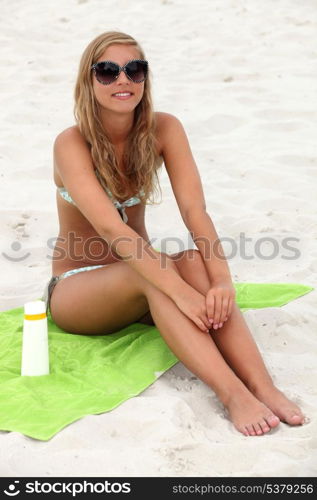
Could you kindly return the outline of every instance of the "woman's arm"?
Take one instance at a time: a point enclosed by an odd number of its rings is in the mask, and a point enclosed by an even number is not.
[[[213,293],[207,296],[207,306],[210,317],[215,319],[218,323],[224,320],[231,312],[235,293],[228,264],[225,257],[222,246],[213,223],[209,215],[206,211],[206,205],[200,176],[192,154],[186,134],[180,121],[172,115],[160,112],[162,153],[172,187],[182,218],[203,258],[209,276],[212,284]]]
[[[193,239],[201,254],[204,258],[204,262],[209,276],[212,283],[220,281],[232,282],[230,271],[221,243],[211,218],[207,212],[193,209],[188,215],[186,225]]]

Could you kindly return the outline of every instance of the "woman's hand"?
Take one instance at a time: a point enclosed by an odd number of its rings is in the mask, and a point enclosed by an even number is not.
[[[223,279],[218,279],[213,281],[212,287],[208,291],[206,295],[206,300],[207,316],[210,322],[212,322],[212,326],[215,330],[222,327],[224,322],[228,319],[231,314],[233,306],[235,299],[235,289],[231,281]]]
[[[204,332],[208,333],[212,326],[212,324],[208,321],[207,312],[206,301],[206,297],[202,294],[189,285],[187,283],[182,290],[173,299],[178,308]]]

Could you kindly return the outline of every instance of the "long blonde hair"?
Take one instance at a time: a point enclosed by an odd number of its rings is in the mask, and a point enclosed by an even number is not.
[[[91,147],[91,153],[94,166],[98,170],[100,180],[111,192],[116,199],[127,199],[133,189],[133,194],[137,193],[142,203],[156,204],[152,195],[158,188],[161,193],[157,171],[162,162],[156,151],[155,127],[156,126],[151,94],[151,84],[149,74],[144,83],[144,91],[142,99],[135,109],[134,116],[134,124],[127,141],[128,145],[123,156],[124,172],[119,170],[113,145],[106,134],[100,118],[99,105],[94,95],[92,82],[93,74],[91,67],[109,46],[115,44],[126,44],[135,46],[138,50],[141,58],[145,59],[144,52],[136,40],[129,35],[121,32],[112,31],[101,34],[88,45],[81,58],[75,90],[75,100],[74,115],[81,133]]]

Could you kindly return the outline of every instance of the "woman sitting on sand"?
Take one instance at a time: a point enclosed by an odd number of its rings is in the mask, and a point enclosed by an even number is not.
[[[57,201],[60,229],[52,266],[53,275],[46,289],[52,320],[65,331],[77,334],[110,334],[136,322],[154,324],[169,347],[181,362],[215,392],[225,407],[236,428],[246,436],[263,435],[283,421],[291,425],[301,425],[305,420],[299,408],[291,402],[275,387],[235,300],[235,291],[221,245],[217,243],[217,256],[210,251],[219,240],[211,219],[207,212],[200,178],[182,124],[171,114],[153,111],[147,62],[140,46],[131,36],[118,32],[108,32],[99,36],[88,45],[82,57],[75,92],[75,115],[77,124],[59,133],[54,145],[54,180],[57,187]],[[158,185],[157,171],[163,161],[183,220],[198,249],[183,251],[173,255],[158,252],[151,247],[145,225],[145,206]]]

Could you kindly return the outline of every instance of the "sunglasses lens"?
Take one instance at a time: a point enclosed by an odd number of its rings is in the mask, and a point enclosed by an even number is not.
[[[101,62],[95,65],[95,74],[98,81],[103,84],[109,84],[115,81],[115,80],[119,73],[119,67],[115,63],[109,62]]]
[[[138,83],[143,82],[146,78],[147,74],[148,66],[146,61],[130,61],[126,66],[126,72],[128,76],[133,82]]]

